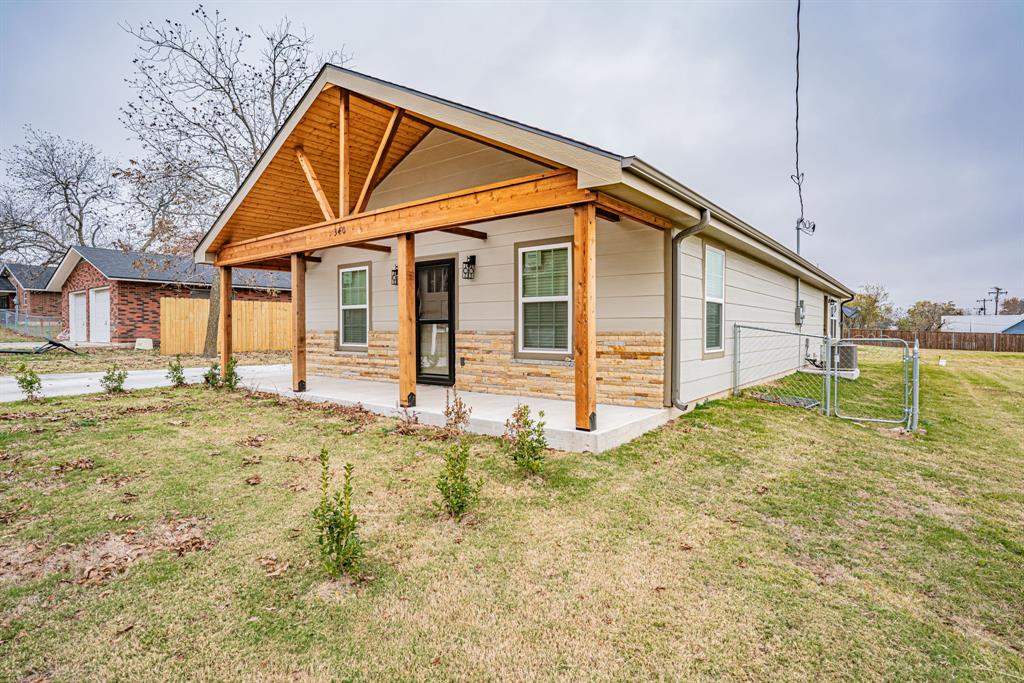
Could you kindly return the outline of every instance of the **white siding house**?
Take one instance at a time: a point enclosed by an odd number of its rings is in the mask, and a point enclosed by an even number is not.
[[[588,433],[601,430],[601,414],[626,415],[612,407],[642,410],[634,424],[648,428],[698,401],[727,393],[734,385],[734,328],[742,324],[814,335],[825,333],[828,305],[851,297],[851,289],[719,206],[646,163],[355,72],[327,65],[195,252],[196,259],[228,268],[250,264],[274,269],[287,257],[298,287],[292,387],[297,393],[337,380],[398,384],[398,405],[414,406],[417,384],[575,404],[574,428]],[[795,352],[788,360],[763,367],[765,379],[794,371],[801,360]],[[806,312],[801,325],[794,318],[800,301]]]

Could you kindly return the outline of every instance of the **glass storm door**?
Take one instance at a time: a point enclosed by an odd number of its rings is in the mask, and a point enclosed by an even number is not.
[[[417,382],[449,386],[454,385],[454,353],[455,349],[454,326],[454,283],[455,259],[416,263],[417,341]]]

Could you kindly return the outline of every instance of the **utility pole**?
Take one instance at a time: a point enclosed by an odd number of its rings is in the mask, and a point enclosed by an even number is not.
[[[976,302],[982,304],[978,308],[980,315],[987,315],[987,302],[992,300],[987,298],[986,298],[976,300]]]
[[[994,315],[999,315],[999,299],[1001,294],[1006,294],[1008,290],[1005,290],[1000,287],[994,286],[987,294],[994,294]]]

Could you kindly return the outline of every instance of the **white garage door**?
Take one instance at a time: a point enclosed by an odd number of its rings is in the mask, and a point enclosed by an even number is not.
[[[86,311],[86,292],[76,292],[69,295],[69,316],[70,338],[71,342],[83,342],[87,341]]]
[[[96,343],[110,343],[110,288],[90,289],[89,323],[89,331],[90,341]]]

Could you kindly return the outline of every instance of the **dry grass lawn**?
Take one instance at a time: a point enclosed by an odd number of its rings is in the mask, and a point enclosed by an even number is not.
[[[37,341],[37,339],[35,338],[23,335],[7,327],[0,326],[0,342],[28,342]]]
[[[1024,354],[944,353],[946,368],[927,352],[923,370],[924,435],[912,438],[803,411],[741,398],[711,403],[658,430],[606,454],[551,453],[542,478],[525,478],[502,456],[494,439],[472,436],[472,474],[485,480],[478,510],[458,525],[438,514],[435,484],[443,442],[394,433],[396,421],[199,388],[141,391],[122,397],[65,398],[0,406],[0,680],[87,680],[758,680],[1020,680],[1024,667]],[[331,449],[336,484],[344,461],[355,462],[355,503],[368,553],[359,581],[326,585],[316,560],[309,515],[318,497],[316,453],[323,443]]]

